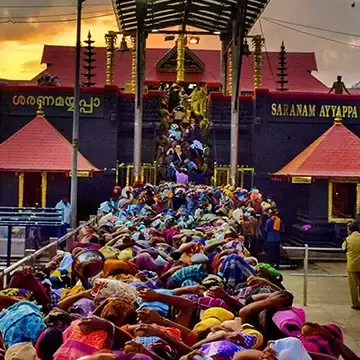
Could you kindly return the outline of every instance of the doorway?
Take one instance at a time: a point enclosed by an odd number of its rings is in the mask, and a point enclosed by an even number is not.
[[[41,206],[42,186],[42,177],[40,172],[24,172],[24,198],[23,202],[25,207],[32,207]]]

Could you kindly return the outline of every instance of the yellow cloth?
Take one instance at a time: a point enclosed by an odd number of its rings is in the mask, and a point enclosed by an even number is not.
[[[350,290],[350,294],[353,308],[354,307],[359,307],[360,305],[360,272],[353,272],[349,271],[348,274],[348,282]]]
[[[67,288],[63,289],[62,293],[61,294],[61,300],[62,300],[70,296],[76,295],[83,291],[85,291],[85,288],[81,285],[75,285],[75,286],[71,288]]]
[[[203,331],[210,328],[214,326],[220,325],[225,321],[232,320],[234,319],[234,315],[230,312],[222,308],[218,307],[212,307],[214,308],[207,309],[203,314],[201,318],[201,321],[197,324],[195,326],[193,330],[197,332]]]
[[[129,249],[122,250],[118,256],[118,259],[121,260],[128,260],[132,259],[133,255],[133,251],[130,247]]]
[[[36,360],[38,359],[36,351],[33,345],[29,342],[23,342],[14,345],[8,348],[5,354],[5,360]]]
[[[243,324],[240,331],[241,333],[254,336],[256,337],[256,341],[252,348],[255,349],[261,349],[263,345],[264,341],[263,335],[251,325],[249,324]]]
[[[112,259],[118,259],[118,258],[120,251],[112,247],[108,246],[105,246],[99,250],[103,255],[105,259],[105,260]]]
[[[346,251],[347,255],[347,268],[349,272],[360,272],[360,233],[356,231],[349,236],[347,238],[343,244],[342,249]]]

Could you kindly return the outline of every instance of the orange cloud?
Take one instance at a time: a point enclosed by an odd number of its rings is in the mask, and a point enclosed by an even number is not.
[[[12,35],[1,42],[0,37],[0,46],[4,47],[4,63],[0,69],[0,77],[19,80],[27,80],[32,78],[44,69],[44,65],[40,64],[44,43],[55,45],[74,45],[75,41],[76,23],[65,23],[57,26],[53,24],[39,25],[20,24],[6,25],[8,27],[14,26],[16,30]],[[118,31],[115,16],[103,17],[105,18],[86,20],[82,20],[82,39],[85,40],[90,29],[95,46],[104,46],[105,42],[104,35],[110,30]],[[164,35],[154,34],[150,34],[147,41],[147,47],[170,48],[174,46],[174,42],[164,42]],[[218,38],[214,36],[202,36],[199,44],[194,46],[194,48],[215,49],[220,49],[220,44]],[[118,46],[120,43],[120,37],[117,41]]]

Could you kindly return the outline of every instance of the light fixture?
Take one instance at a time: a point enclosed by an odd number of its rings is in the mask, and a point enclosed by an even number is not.
[[[175,40],[175,36],[173,35],[166,35],[164,39],[164,41],[171,41]]]
[[[122,52],[126,52],[130,51],[129,46],[128,48],[127,42],[125,38],[125,36],[123,36],[121,41],[119,50],[117,51]]]
[[[151,32],[154,33],[159,32],[159,29],[152,29]]]
[[[199,44],[200,38],[201,37],[195,36],[191,36],[189,39],[189,43],[191,44],[195,44],[195,45]]]
[[[219,31],[214,31],[213,34],[215,35],[219,35],[222,33]]]

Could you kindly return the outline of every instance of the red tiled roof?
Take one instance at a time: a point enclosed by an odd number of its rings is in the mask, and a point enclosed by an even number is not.
[[[271,175],[275,178],[280,177],[305,176],[324,178],[360,178],[360,138],[353,133],[342,124],[335,124],[328,130],[278,172]]]
[[[329,88],[312,75],[310,71],[317,71],[317,65],[314,53],[293,53],[289,52],[287,55],[288,79],[288,88],[292,91],[319,92],[327,92]],[[45,45],[41,63],[46,63],[49,67],[40,74],[45,72],[58,76],[60,84],[66,86],[72,86],[74,79],[74,70],[75,48],[67,46],[57,46]],[[194,53],[205,65],[205,69],[204,73],[185,73],[185,82],[204,82],[209,83],[220,82],[220,51],[214,50],[192,50]],[[176,73],[161,73],[156,70],[156,65],[169,50],[167,49],[160,49],[148,48],[146,51],[146,81],[153,81],[176,82]],[[124,87],[124,83],[131,80],[131,52],[120,53],[116,51],[115,58],[115,84],[120,87]],[[271,90],[275,90],[277,86],[272,75],[271,68],[277,81],[276,75],[278,64],[278,52],[268,52],[268,56],[263,52],[263,57],[262,88],[267,88]],[[94,81],[98,87],[105,85],[106,70],[106,53],[105,48],[101,47],[94,48],[96,61],[94,64],[96,67]],[[253,56],[243,58],[241,82],[241,89],[244,91],[253,91]],[[34,84],[40,75],[39,73],[32,81]],[[270,70],[269,62],[272,65]]]
[[[44,117],[38,116],[9,138],[0,144],[0,171],[67,171],[71,171],[71,160],[72,146]],[[89,162],[79,151],[78,154],[78,171],[99,171],[96,167]]]

